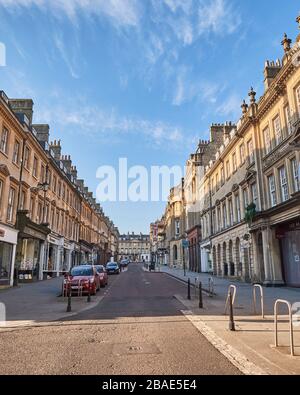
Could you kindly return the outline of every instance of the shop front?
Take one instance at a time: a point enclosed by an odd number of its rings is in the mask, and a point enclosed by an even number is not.
[[[18,231],[14,229],[4,225],[0,225],[0,287],[4,286],[13,286],[13,282],[14,266],[16,251]]]
[[[92,264],[93,254],[93,246],[86,242],[82,240],[80,242],[80,253],[81,259],[80,264]]]
[[[200,272],[201,270],[200,253],[199,243],[201,239],[201,227],[198,225],[191,229],[187,232],[189,244],[188,250],[189,252],[189,270],[195,272]]]
[[[30,282],[38,280],[42,278],[42,272],[46,255],[47,237],[51,230],[45,225],[39,225],[31,221],[27,216],[28,212],[23,211],[18,213],[17,218],[17,229],[19,230],[16,254],[16,263],[15,263],[17,282]]]
[[[72,264],[72,259],[74,246],[73,243],[72,243],[66,239],[64,239],[63,250],[63,263],[60,272],[60,274],[63,274],[69,272],[71,268]]]
[[[279,241],[280,245],[281,257],[284,281],[287,286],[296,287],[300,287],[300,217],[299,219],[276,227],[276,237]]]
[[[63,251],[63,247],[64,239],[61,237],[52,233],[48,235],[47,242],[47,250],[46,259],[44,260],[43,273],[43,279],[49,279],[54,277],[59,276],[60,270],[61,265],[62,267]]]

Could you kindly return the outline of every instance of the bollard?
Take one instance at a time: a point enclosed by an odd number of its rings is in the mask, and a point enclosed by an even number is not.
[[[233,310],[232,295],[231,290],[229,293],[229,305],[230,309],[229,326],[229,330],[231,331],[235,331],[235,326],[233,314]]]
[[[203,308],[203,304],[202,291],[202,284],[203,283],[199,282],[199,308],[201,309]]]
[[[188,278],[188,300],[191,300],[190,285],[190,278]]]
[[[197,288],[198,278],[195,278],[195,282],[194,289],[195,293],[194,291],[195,296],[195,300],[197,296]]]
[[[91,284],[89,280],[88,294],[87,299],[88,304],[90,301],[91,303]]]
[[[67,312],[71,312],[71,299],[72,295],[71,284],[70,281],[68,284],[67,282],[68,297]]]

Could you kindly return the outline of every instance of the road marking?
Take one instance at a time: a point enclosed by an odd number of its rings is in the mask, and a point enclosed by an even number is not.
[[[235,349],[231,346],[225,341],[216,334],[209,326],[199,319],[200,317],[193,314],[193,312],[189,310],[181,310],[182,314],[190,321],[209,342],[223,355],[235,366],[245,375],[269,375],[265,371],[257,366],[253,363],[248,360],[247,357]]]

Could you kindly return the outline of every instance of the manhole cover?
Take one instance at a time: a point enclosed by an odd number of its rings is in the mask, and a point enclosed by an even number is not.
[[[116,355],[127,355],[146,354],[159,354],[161,353],[157,346],[153,343],[136,343],[132,344],[124,343],[118,343],[120,344],[115,344],[113,347],[113,354]]]

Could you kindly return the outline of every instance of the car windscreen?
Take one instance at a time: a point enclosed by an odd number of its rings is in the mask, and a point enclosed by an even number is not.
[[[108,267],[114,268],[118,266],[117,265],[116,263],[108,263],[107,266]]]
[[[104,272],[104,270],[103,266],[96,266],[96,269],[98,273],[100,273]]]
[[[71,270],[71,275],[74,276],[91,276],[93,275],[93,271],[91,267],[76,267]]]

